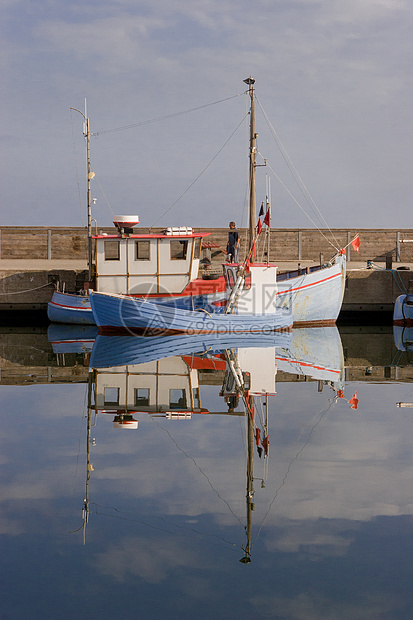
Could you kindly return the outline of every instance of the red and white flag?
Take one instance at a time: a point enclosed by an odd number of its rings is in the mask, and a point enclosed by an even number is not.
[[[271,227],[270,218],[270,210],[269,207],[266,213],[264,218],[263,223],[267,225],[269,229]]]

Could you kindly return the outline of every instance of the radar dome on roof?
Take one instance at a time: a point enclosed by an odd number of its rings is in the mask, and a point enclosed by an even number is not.
[[[115,215],[113,221],[114,225],[118,227],[126,227],[131,228],[138,224],[139,224],[139,216],[137,215]]]

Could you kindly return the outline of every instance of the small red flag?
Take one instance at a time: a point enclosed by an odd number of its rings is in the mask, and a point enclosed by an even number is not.
[[[257,447],[259,446],[260,438],[260,428],[256,428],[255,442],[256,442]]]
[[[270,228],[271,227],[270,218],[270,210],[269,207],[265,215],[263,222],[265,224]]]
[[[265,436],[262,442],[262,445],[264,449],[265,455],[268,455],[269,445],[269,435]]]
[[[350,399],[349,402],[349,403],[352,409],[357,409],[358,404],[359,400],[357,398],[357,390]]]
[[[360,241],[358,234],[353,240],[351,243],[351,244],[353,248],[356,252],[359,252],[360,242]]]
[[[257,225],[257,231],[258,235],[260,235],[262,231],[261,219],[259,217]]]

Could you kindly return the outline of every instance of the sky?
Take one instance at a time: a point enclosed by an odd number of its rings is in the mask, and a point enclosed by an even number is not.
[[[244,78],[254,77],[257,100],[256,121],[258,157],[257,180],[257,204],[270,194],[273,227],[410,228],[411,172],[413,168],[412,127],[413,4],[407,0],[242,0],[81,0],[3,0],[0,11],[1,23],[1,210],[0,225],[82,226],[86,224],[86,169],[82,114],[86,98],[91,134],[92,197],[97,199],[91,214],[101,226],[110,226],[115,214],[139,214],[141,226],[227,227],[230,219],[247,226],[248,164],[248,100]],[[293,165],[311,198],[304,199],[289,171]]]

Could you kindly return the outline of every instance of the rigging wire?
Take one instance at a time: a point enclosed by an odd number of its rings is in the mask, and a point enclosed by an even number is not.
[[[73,489],[71,507],[69,527],[69,533],[74,533],[81,530],[84,526],[84,521],[81,526],[75,530],[71,530],[71,526],[73,515],[74,496],[75,496],[78,471],[80,455],[82,437],[83,433],[84,423],[87,417],[86,410],[87,412],[87,405],[88,389],[86,389],[84,394],[84,398],[82,415],[80,427],[79,431],[78,446],[74,479],[73,485]]]
[[[152,418],[154,422],[158,425],[158,427],[166,433],[177,448],[179,450],[189,459],[193,462],[195,466],[204,477],[208,483],[211,488],[218,497],[228,508],[231,513],[238,522],[243,526],[243,524],[239,517],[236,515],[229,504],[220,494],[214,487],[211,482],[209,478],[206,474],[197,463],[194,457],[190,456],[183,448],[181,448],[168,430],[162,427],[158,421]]]
[[[339,253],[339,247],[331,242],[325,234],[314,221],[311,217],[305,210],[281,179],[279,176],[267,161],[267,165],[269,169],[273,172],[277,179],[300,209],[301,209],[304,214],[315,227],[318,231],[331,246]],[[333,235],[333,237],[335,242],[337,242]],[[258,154],[263,157],[261,153]],[[332,231],[327,227],[330,232]]]
[[[168,213],[195,184],[199,179],[211,165],[226,146],[235,134],[239,128],[243,123],[247,115],[245,115],[218,151],[211,160],[198,175],[193,181],[170,207],[150,226],[149,231]]]
[[[118,132],[143,126],[184,115],[231,100],[245,94],[244,92],[223,99],[199,106],[186,110],[159,117],[152,119],[115,128],[92,133],[91,135],[98,136],[110,133]]]
[[[291,468],[293,464],[299,457],[302,452],[309,443],[314,432],[319,425],[325,418],[332,407],[337,401],[336,397],[330,400],[329,405],[319,412],[320,416],[314,425],[312,426],[305,442],[294,456],[289,463],[282,480],[280,484],[276,490],[273,498],[268,507],[267,511],[263,517],[260,524],[256,535],[252,544],[252,546],[254,545],[259,536],[265,521],[271,511],[273,505],[280,491],[285,484]]]
[[[100,516],[104,516],[125,521],[136,522],[149,528],[173,535],[179,535],[186,538],[193,538],[201,542],[199,537],[208,538],[215,538],[232,547],[237,547],[236,543],[225,538],[219,535],[201,531],[193,527],[184,526],[167,521],[164,517],[157,515],[145,515],[140,518],[134,513],[120,510],[113,506],[107,506],[99,504],[95,502],[90,503],[95,507],[94,514]],[[143,518],[148,519],[156,519],[165,523],[166,527],[160,527],[143,520]],[[182,530],[185,532],[180,534],[167,528],[169,527]],[[111,510],[118,514],[112,514],[108,512],[104,512],[98,509]],[[198,536],[188,535],[187,532],[192,532]]]
[[[257,97],[256,99],[276,144],[280,152],[298,187],[307,203],[328,230],[337,246],[338,242],[316,203],[298,172],[286,150],[279,137],[268,116]],[[304,211],[304,209],[299,205],[298,201],[294,199],[297,205]],[[320,230],[318,225],[314,224],[318,230]],[[287,190],[291,197],[293,195]],[[282,184],[286,190],[287,189],[284,184]],[[312,221],[310,217],[306,214],[308,218]]]
[[[107,204],[111,212],[112,216],[114,216],[114,212],[110,204],[104,191],[98,178],[96,174],[95,173],[94,179],[96,179]]]

